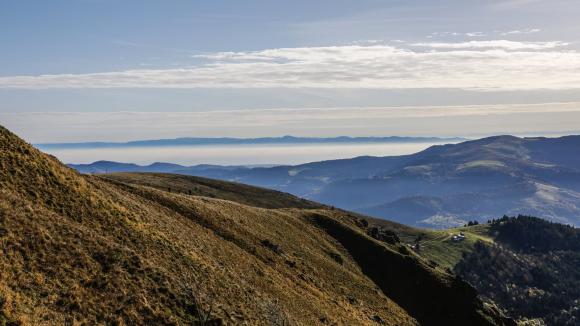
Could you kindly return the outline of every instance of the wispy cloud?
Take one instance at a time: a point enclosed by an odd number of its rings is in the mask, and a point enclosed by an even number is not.
[[[434,32],[425,37],[430,39],[432,38],[453,37],[465,37],[472,38],[483,37],[487,35],[486,33],[482,32]]]
[[[491,37],[496,36],[512,36],[525,35],[539,33],[543,30],[536,28],[524,28],[526,29],[508,30],[509,31],[496,30],[492,32],[433,32],[425,37],[429,39],[452,38],[481,38],[489,36]]]
[[[491,49],[516,50],[545,50],[568,46],[569,43],[559,41],[541,42],[521,42],[505,40],[492,40],[488,41],[474,41],[450,43],[440,42],[418,43],[411,44],[414,46],[425,47],[440,49]]]
[[[300,136],[336,136],[341,135],[364,136],[399,135],[422,136],[467,136],[503,133],[547,133],[555,131],[579,132],[577,121],[580,117],[580,103],[549,103],[530,105],[494,105],[395,107],[310,108],[294,109],[230,110],[198,112],[116,112],[106,113],[94,112],[4,113],[0,113],[0,121],[9,128],[25,136],[27,140],[34,142],[120,141],[140,139],[169,138],[195,136],[221,137],[226,136],[241,137],[279,136],[288,134]]]
[[[518,30],[513,30],[505,32],[501,32],[499,33],[503,36],[515,35],[528,34],[532,34],[541,32],[541,29],[531,28],[530,29]]]
[[[175,69],[144,69],[84,74],[63,74],[32,76],[12,76],[0,77],[0,88],[257,88],[353,88],[386,89],[431,88],[446,88],[491,90],[580,89],[580,53],[563,47],[568,44],[560,41],[542,42],[519,42],[502,40],[449,43],[420,43],[408,45],[400,43],[267,49],[262,51],[209,53],[195,56],[196,60],[206,61],[194,66]]]
[[[539,3],[545,3],[550,1],[542,0],[498,0],[494,5],[494,7],[501,9],[517,9],[523,7],[528,6]]]

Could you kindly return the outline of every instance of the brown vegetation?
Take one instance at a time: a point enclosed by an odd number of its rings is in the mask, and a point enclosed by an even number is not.
[[[510,323],[487,309],[476,299],[472,289],[441,270],[429,266],[413,254],[401,255],[396,248],[367,236],[360,228],[360,217],[338,210],[334,210],[287,195],[256,188],[202,179],[161,175],[82,176],[28,145],[0,126],[0,317],[0,324],[31,325],[56,324],[186,324],[311,325],[316,324],[363,325],[367,324],[408,325],[431,323],[487,325]],[[429,297],[440,300],[434,309],[423,304]]]

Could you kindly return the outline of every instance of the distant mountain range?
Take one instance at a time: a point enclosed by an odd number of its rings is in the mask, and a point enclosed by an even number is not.
[[[109,162],[97,162],[86,165],[70,165],[83,173],[124,172],[128,171],[151,172],[166,172],[201,176],[250,184],[288,192],[298,196],[377,217],[386,218],[410,225],[435,228],[461,225],[470,220],[485,220],[505,214],[513,215],[524,214],[537,216],[567,224],[580,225],[580,136],[569,136],[558,138],[520,138],[512,136],[496,136],[457,144],[433,146],[416,154],[390,157],[365,157],[317,162],[293,166],[259,167],[255,168],[202,165],[190,167],[163,163],[157,163],[147,166]]]
[[[121,147],[147,147],[170,146],[220,145],[241,145],[264,144],[306,144],[341,143],[402,143],[425,142],[456,142],[466,140],[462,138],[415,137],[401,137],[397,136],[381,137],[350,137],[346,136],[322,138],[323,137],[304,137],[284,136],[282,137],[244,138],[183,138],[133,141],[127,142],[93,142],[71,143],[53,143],[35,144],[36,147],[43,150],[52,149],[102,148]]]

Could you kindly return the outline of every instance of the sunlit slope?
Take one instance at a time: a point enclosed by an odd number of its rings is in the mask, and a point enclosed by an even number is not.
[[[125,183],[150,187],[169,192],[229,200],[251,206],[267,208],[324,208],[324,205],[302,199],[286,193],[247,185],[238,183],[226,182],[207,178],[174,174],[156,173],[115,173],[99,175],[105,179]]]
[[[207,314],[213,323],[257,325],[316,324],[370,325],[374,324],[401,325],[426,324],[489,325],[510,323],[478,300],[473,289],[438,268],[432,268],[413,254],[370,238],[360,226],[360,217],[341,211],[329,209],[283,194],[202,180],[195,181],[201,192],[186,191],[192,180],[176,180],[166,189],[159,179],[175,177],[153,176],[149,182],[146,176],[93,177],[80,175],[31,147],[6,130],[0,128],[0,245],[0,322],[30,325],[87,323],[92,324],[194,324]]]
[[[435,262],[443,268],[452,269],[456,264],[460,262],[464,254],[469,254],[473,249],[476,243],[481,242],[488,244],[493,244],[494,240],[490,232],[489,226],[485,224],[479,224],[481,225],[433,231],[435,230],[410,228],[404,229],[397,233],[404,245],[410,246],[415,245],[418,241],[420,249],[417,252],[417,254],[431,261]],[[453,237],[463,233],[464,239],[454,242]]]

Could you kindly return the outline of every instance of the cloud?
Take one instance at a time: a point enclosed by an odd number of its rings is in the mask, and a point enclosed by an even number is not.
[[[499,0],[492,6],[498,9],[507,9],[509,10],[520,9],[523,7],[527,7],[532,5],[544,3],[548,2],[550,1],[542,0]]]
[[[521,42],[505,40],[492,40],[488,41],[474,41],[450,43],[439,42],[421,43],[415,43],[411,46],[426,47],[440,49],[489,49],[518,50],[544,50],[567,46],[569,43],[559,41],[543,42]]]
[[[363,136],[382,136],[397,135],[420,136],[467,136],[506,133],[523,134],[527,133],[578,132],[578,123],[580,116],[580,103],[546,103],[548,104],[518,105],[427,106],[398,107],[305,108],[297,109],[224,110],[220,111],[190,112],[90,112],[0,113],[0,122],[32,142],[123,141],[139,139],[189,137],[252,137],[292,135],[303,136],[336,136],[340,135]]]
[[[568,44],[560,41],[547,42],[518,42],[503,40],[453,43],[379,44],[266,49],[261,51],[209,53],[195,56],[195,60],[203,62],[195,66],[172,69],[141,69],[113,72],[0,77],[0,88],[23,88],[28,89],[51,88],[323,88],[384,89],[449,88],[479,90],[503,90],[572,89],[580,88],[580,52],[562,48]],[[431,49],[426,51],[420,47]]]
[[[427,36],[427,38],[444,37],[467,37],[471,38],[482,37],[486,36],[486,33],[480,32],[468,32],[464,33],[456,32],[434,32]]]
[[[433,32],[425,37],[429,39],[440,38],[480,38],[485,37],[489,35],[512,36],[522,35],[533,34],[541,32],[541,29],[535,28],[528,28],[526,29],[505,31],[497,30],[488,33],[484,32]]]
[[[505,36],[513,35],[530,34],[542,32],[540,31],[542,30],[533,28],[534,29],[517,30],[513,30],[505,32],[500,32],[500,35]]]
[[[486,34],[482,32],[469,32],[464,34],[466,35],[464,36],[471,37],[482,37],[486,36]]]

